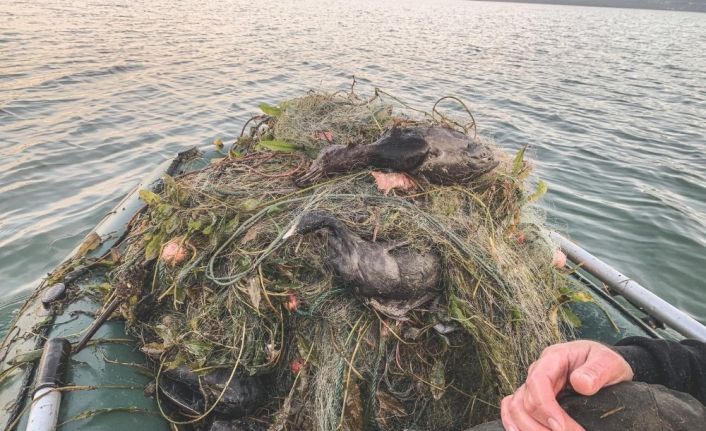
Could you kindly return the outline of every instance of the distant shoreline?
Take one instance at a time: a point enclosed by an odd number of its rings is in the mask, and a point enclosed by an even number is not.
[[[624,8],[654,10],[676,11],[697,12],[706,12],[706,2],[695,0],[483,0],[481,1],[502,2],[540,4],[559,5],[578,6],[601,7]]]

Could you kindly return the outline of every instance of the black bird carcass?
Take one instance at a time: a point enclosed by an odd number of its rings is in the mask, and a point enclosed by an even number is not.
[[[456,130],[437,126],[419,127],[392,128],[387,131],[375,142],[369,145],[333,145],[323,148],[306,173],[296,181],[301,186],[312,184],[319,179],[362,169],[368,167],[403,172],[417,178],[423,179],[435,184],[449,185],[467,182],[493,170],[498,164],[491,149],[487,145]]]
[[[441,260],[435,253],[415,251],[403,242],[388,243],[367,241],[353,232],[342,222],[336,218],[322,212],[310,211],[300,215],[288,232],[284,234],[285,239],[297,234],[304,235],[322,230],[327,231],[326,240],[328,246],[330,261],[338,275],[353,288],[355,292],[361,296],[369,299],[372,306],[388,316],[395,318],[402,318],[406,312],[432,299],[438,292],[441,275]]]

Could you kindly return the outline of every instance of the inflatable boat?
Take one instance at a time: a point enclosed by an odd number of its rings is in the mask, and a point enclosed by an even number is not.
[[[110,212],[58,268],[40,284],[18,312],[7,333],[0,349],[0,425],[4,430],[41,431],[59,428],[63,430],[111,430],[150,431],[175,429],[163,418],[154,396],[153,376],[145,357],[136,347],[135,340],[126,334],[123,322],[113,320],[99,326],[92,324],[103,307],[101,288],[106,285],[106,269],[99,264],[125,237],[129,221],[144,208],[139,191],[158,187],[164,174],[177,175],[208,165],[212,159],[224,156],[216,151],[200,151],[194,148],[159,166],[149,175]],[[676,339],[687,337],[706,341],[706,327],[558,233],[551,235],[569,258],[569,266],[587,300],[570,302],[571,311],[581,323],[571,336],[611,343],[630,335]],[[72,266],[77,260],[84,263]]]

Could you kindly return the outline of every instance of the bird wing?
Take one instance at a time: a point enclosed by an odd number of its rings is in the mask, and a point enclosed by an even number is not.
[[[377,141],[369,146],[368,150],[369,160],[369,164],[374,167],[384,169],[391,169],[401,171],[409,171],[420,165],[425,159],[429,151],[429,146],[423,134],[416,129],[410,129],[408,130],[391,132],[384,135]]]

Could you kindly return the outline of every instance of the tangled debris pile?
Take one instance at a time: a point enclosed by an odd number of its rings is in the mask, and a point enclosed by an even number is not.
[[[113,292],[105,301],[122,298],[120,310],[156,365],[158,401],[164,415],[175,424],[188,424],[195,429],[347,430],[462,429],[496,415],[499,398],[514,390],[524,370],[546,345],[562,340],[559,299],[570,280],[552,265],[554,248],[529,204],[545,191],[527,192],[524,184],[530,170],[521,150],[514,159],[475,135],[475,124],[465,125],[441,115],[435,106],[431,114],[393,108],[379,91],[367,101],[352,93],[313,93],[273,106],[261,105],[264,114],[251,119],[226,156],[203,169],[175,177],[165,177],[160,191],[140,193],[149,208],[133,220],[120,263],[111,273]]]

